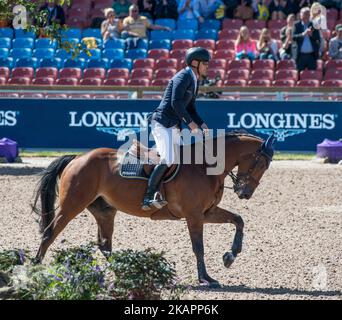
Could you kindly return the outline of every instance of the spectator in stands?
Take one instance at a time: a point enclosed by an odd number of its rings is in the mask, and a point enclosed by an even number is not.
[[[233,19],[234,15],[234,13],[240,2],[239,0],[223,0],[223,2],[226,8],[226,17],[232,19]]]
[[[59,5],[57,5],[57,0],[56,0],[52,2],[48,2],[40,8],[40,11],[47,11],[48,16],[47,21],[47,25],[51,25],[53,22],[58,23],[61,25],[64,25],[65,23],[65,16],[64,9]],[[46,26],[45,24],[44,27]]]
[[[167,18],[177,20],[178,18],[178,9],[176,0],[156,0],[155,14],[155,18],[158,19],[163,18]]]
[[[337,34],[336,37],[332,38],[329,43],[329,54],[332,59],[342,59],[342,24],[338,24],[335,29]]]
[[[250,38],[249,30],[246,26],[242,26],[235,44],[235,52],[236,58],[237,60],[244,59],[249,59],[252,61],[256,59],[257,55],[257,51],[255,41]]]
[[[194,4],[195,0],[178,0],[178,11],[179,15],[178,19],[194,19],[196,18],[194,14]]]
[[[234,13],[234,18],[237,19],[248,20],[253,19],[254,15],[254,11],[251,5],[251,1],[246,0],[242,0],[241,3],[236,9]]]
[[[267,21],[269,19],[270,13],[267,4],[267,0],[260,0],[256,2],[257,6],[257,19]]]
[[[269,5],[269,9],[271,16],[271,18],[272,20],[285,19],[286,15],[286,11],[287,1],[285,0],[272,0],[270,4]]]
[[[223,6],[223,2],[220,0],[194,0],[194,14],[200,23],[204,22],[204,20],[209,19],[216,19],[216,15],[215,14],[218,9],[222,6]]]
[[[305,7],[311,7],[311,6],[315,0],[297,0],[299,3],[299,8],[301,9]]]
[[[293,30],[293,43],[292,41],[293,49],[293,57],[296,61],[298,71],[301,71],[307,68],[314,71],[317,67],[317,60],[319,57],[319,52],[321,44],[321,38],[319,30],[313,28],[312,22],[310,20],[310,9],[307,7],[303,7],[300,12],[300,21],[295,24]]]
[[[280,34],[280,38],[282,43],[282,47],[279,51],[281,61],[282,60],[286,60],[291,59],[292,55],[292,35],[295,19],[295,14],[290,14],[287,18],[287,25],[281,29]]]
[[[293,14],[297,15],[300,9],[299,5],[298,0],[287,0],[287,4],[285,10],[286,16]]]
[[[117,17],[119,18],[123,18],[127,17],[129,13],[129,9],[130,3],[126,0],[118,0],[113,3],[113,8],[115,12]]]
[[[141,16],[144,16],[148,18],[149,19],[154,20],[155,18],[155,7],[156,3],[155,0],[138,0],[138,5],[139,11]]]
[[[101,32],[103,39],[104,44],[107,40],[116,38],[120,38],[120,34],[122,30],[122,22],[120,19],[116,18],[115,11],[113,8],[105,8],[104,13],[106,20],[103,21],[101,25]]]
[[[129,9],[129,16],[123,20],[123,30],[121,34],[122,38],[127,39],[126,43],[128,49],[132,49],[137,47],[139,39],[147,39],[147,30],[151,29],[152,30],[161,30],[172,31],[168,26],[152,25],[147,17],[139,15],[139,10],[137,5],[131,5]]]
[[[277,41],[271,38],[271,35],[269,29],[265,28],[263,28],[258,42],[257,45],[257,49],[259,53],[259,59],[263,60],[266,59],[272,59],[276,61],[279,60],[278,53],[278,48]]]

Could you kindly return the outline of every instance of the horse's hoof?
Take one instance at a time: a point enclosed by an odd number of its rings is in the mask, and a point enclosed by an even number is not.
[[[223,262],[225,267],[228,268],[230,267],[235,260],[235,256],[230,252],[226,252],[223,256]]]

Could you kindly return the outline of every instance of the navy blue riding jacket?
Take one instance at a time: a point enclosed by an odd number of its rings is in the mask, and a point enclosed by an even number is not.
[[[196,111],[195,102],[198,90],[198,81],[196,92],[195,91],[195,82],[191,72],[193,71],[189,68],[185,68],[178,72],[169,82],[164,94],[161,102],[157,108],[152,113],[149,118],[160,123],[167,128],[175,126],[181,127],[182,120],[187,124],[193,121],[199,126],[203,125],[203,121]]]

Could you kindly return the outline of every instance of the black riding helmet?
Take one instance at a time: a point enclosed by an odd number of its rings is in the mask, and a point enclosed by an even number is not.
[[[195,60],[203,62],[209,62],[211,58],[209,51],[207,49],[200,47],[194,47],[187,50],[185,60],[187,66],[191,66],[192,61]]]

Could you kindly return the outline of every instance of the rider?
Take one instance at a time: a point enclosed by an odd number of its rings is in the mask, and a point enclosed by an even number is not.
[[[160,156],[160,162],[154,169],[148,181],[148,187],[142,205],[142,210],[149,210],[154,207],[160,208],[166,205],[167,201],[158,198],[158,192],[160,183],[167,169],[174,163],[175,157],[176,146],[180,144],[180,127],[183,120],[186,123],[193,133],[198,133],[199,129],[203,130],[204,134],[208,134],[208,127],[196,112],[195,101],[198,90],[198,78],[207,76],[208,65],[211,58],[208,50],[200,47],[194,47],[187,50],[185,60],[187,67],[178,72],[170,81],[164,93],[163,98],[160,104],[150,116],[152,133],[156,142],[156,148]]]

